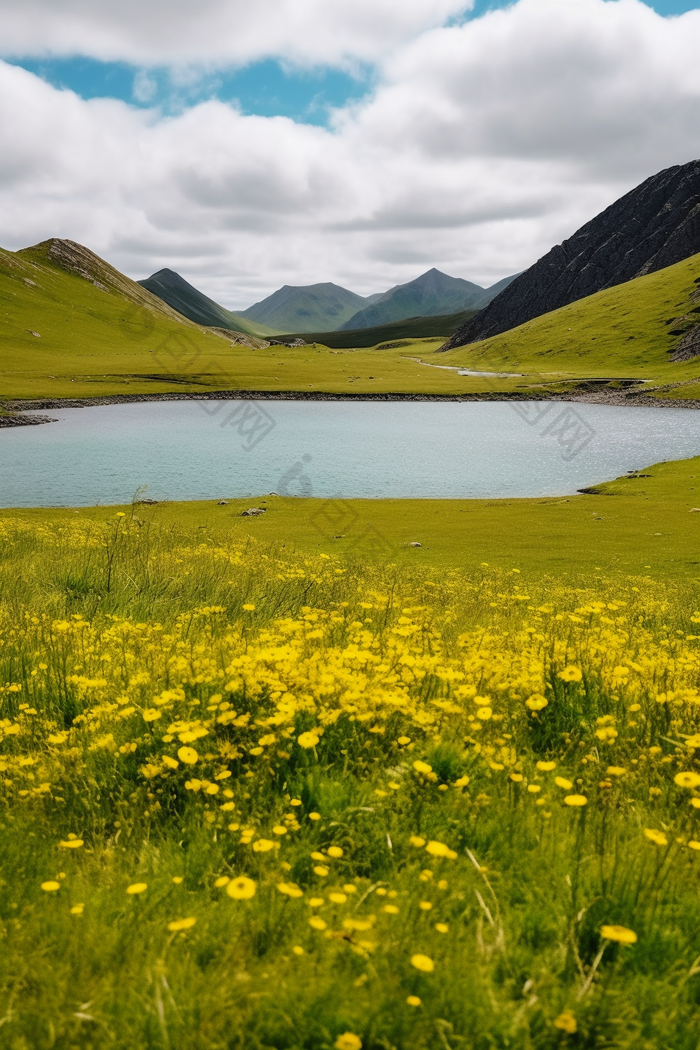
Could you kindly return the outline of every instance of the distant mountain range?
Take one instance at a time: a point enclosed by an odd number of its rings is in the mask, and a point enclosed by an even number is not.
[[[700,159],[681,166],[670,167],[647,179],[581,228],[570,238],[554,248],[511,283],[486,308],[462,325],[441,349],[446,350],[485,339],[516,327],[532,319],[605,289],[662,269],[700,252]]]
[[[434,268],[409,283],[393,287],[389,291],[364,297],[330,282],[306,286],[285,286],[244,311],[232,312],[205,296],[174,271],[163,269],[139,283],[185,316],[199,324],[236,330],[256,336],[273,336],[282,332],[301,334],[358,330],[420,317],[450,316],[483,308],[515,278],[509,276],[488,289],[462,279],[450,277]]]
[[[451,314],[467,310],[477,310],[483,308],[505,287],[515,278],[510,276],[487,290],[476,284],[459,278],[453,278],[434,268],[409,283],[397,286],[375,298],[374,303],[362,309],[338,327],[339,331],[372,327],[419,316],[424,317]]]
[[[240,314],[234,313],[221,306],[199,291],[176,272],[166,268],[137,283],[189,319],[200,325],[216,327],[236,331],[255,336],[267,336],[276,334],[277,330],[245,318]]]
[[[368,305],[367,299],[333,283],[322,283],[299,287],[285,285],[268,297],[240,313],[247,320],[272,327],[279,331],[309,332],[315,330],[335,330],[364,307]]]

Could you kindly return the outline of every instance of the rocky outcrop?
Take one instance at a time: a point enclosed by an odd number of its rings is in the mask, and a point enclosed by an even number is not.
[[[651,177],[617,201],[585,225],[570,238],[554,248],[516,279],[485,308],[459,328],[441,350],[447,350],[496,335],[601,290],[661,269],[700,252],[700,159],[681,166],[671,167]]]
[[[691,307],[689,313],[671,322],[674,326],[670,334],[677,335],[681,337],[671,357],[672,361],[677,362],[689,360],[700,355],[700,287],[690,296],[690,302],[698,305]],[[700,286],[700,278],[696,281]]]

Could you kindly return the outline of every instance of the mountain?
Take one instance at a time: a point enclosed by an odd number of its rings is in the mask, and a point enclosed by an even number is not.
[[[148,278],[137,282],[181,314],[198,324],[238,331],[255,336],[274,335],[276,330],[267,326],[253,323],[240,315],[227,310],[203,294],[173,270],[165,268],[155,273]]]
[[[461,311],[452,315],[420,316],[362,329],[342,329],[335,331],[307,333],[295,333],[278,336],[281,341],[288,342],[302,334],[309,343],[317,343],[333,349],[360,348],[374,347],[383,342],[388,341],[448,336],[474,314],[474,311]]]
[[[683,165],[671,167],[651,177],[607,208],[560,245],[556,246],[510,284],[478,315],[461,327],[441,349],[445,350],[481,340],[509,330],[539,316],[602,290],[659,270],[700,252],[700,159]]]
[[[434,268],[407,284],[396,286],[384,294],[374,298],[374,302],[364,307],[340,326],[339,330],[360,329],[421,316],[449,315],[460,311],[480,309],[513,278],[507,278],[494,287],[493,295],[482,287],[466,280],[451,277]]]
[[[138,282],[134,282],[89,249],[78,243],[67,239],[52,238],[14,253],[2,251],[3,268],[10,273],[18,268],[25,269],[21,264],[44,265],[81,277],[101,292],[114,293],[133,306],[141,306],[154,313],[182,322],[183,318],[166,303],[143,288]],[[23,281],[31,287],[31,279],[24,276]]]
[[[332,283],[322,283],[309,286],[296,287],[286,285],[262,301],[241,312],[243,318],[261,324],[271,326],[280,331],[292,331],[304,333],[317,330],[336,330],[341,324],[367,305],[367,299]]]

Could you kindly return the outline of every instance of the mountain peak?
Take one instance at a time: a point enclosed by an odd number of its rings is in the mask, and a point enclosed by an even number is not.
[[[400,321],[410,317],[447,315],[474,309],[480,309],[490,298],[487,290],[478,285],[460,278],[454,278],[433,267],[410,282],[394,287],[370,305],[366,305],[342,325],[339,330],[346,330],[370,327]]]
[[[306,286],[285,285],[260,302],[241,313],[247,319],[275,327],[278,331],[297,332],[330,331],[337,328],[366,304],[365,298],[331,282],[325,282]]]
[[[150,309],[186,324],[185,319],[175,312],[162,300],[141,287],[139,283],[131,280],[92,251],[79,243],[69,239],[51,238],[33,246],[20,250],[17,255],[57,267],[69,273],[75,274],[90,282],[97,288],[105,292],[116,292],[135,304]]]
[[[206,326],[241,332],[248,335],[259,336],[276,334],[277,330],[245,321],[242,316],[229,311],[202,293],[178,273],[168,268],[164,268],[137,283],[184,316],[198,324]]]

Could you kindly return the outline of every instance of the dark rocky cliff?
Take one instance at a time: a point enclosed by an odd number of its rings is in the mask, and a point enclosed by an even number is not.
[[[445,350],[481,340],[516,327],[531,319],[604,289],[660,269],[700,252],[700,159],[683,165],[671,167],[651,177],[607,208],[560,245],[556,246],[516,279],[485,308],[459,328],[441,350]]]

